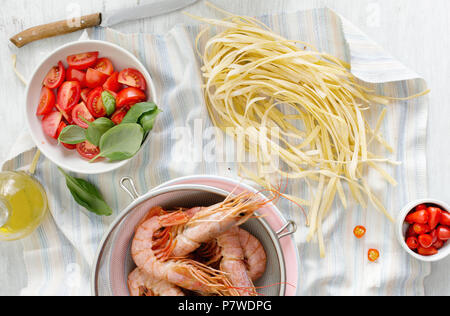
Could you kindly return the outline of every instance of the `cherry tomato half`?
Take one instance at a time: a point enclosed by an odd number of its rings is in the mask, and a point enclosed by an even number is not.
[[[417,248],[419,254],[423,256],[430,256],[434,255],[438,253],[438,250],[434,247],[426,248],[419,246],[418,249]]]
[[[368,257],[369,261],[374,262],[375,262],[379,259],[380,255],[379,251],[375,249],[370,249],[368,252]]]
[[[81,84],[77,81],[65,81],[58,91],[57,103],[62,110],[66,111],[70,111],[75,105],[79,103],[81,96]]]
[[[69,81],[77,81],[80,83],[81,87],[82,88],[86,87],[86,74],[84,71],[69,67],[67,70],[66,75],[66,80]]]
[[[416,211],[412,213],[411,213],[406,217],[405,221],[411,224],[415,223],[422,224],[427,224],[429,219],[429,215],[427,211],[428,210],[419,210],[421,211]]]
[[[450,228],[446,226],[440,226],[437,228],[437,232],[439,240],[446,241],[450,239]]]
[[[361,239],[366,233],[366,228],[363,226],[356,226],[354,230],[354,235],[359,239]]]
[[[441,214],[441,218],[440,223],[443,225],[450,226],[450,213],[443,211]]]
[[[100,58],[102,59],[98,59],[96,63],[92,68],[105,74],[109,76],[114,73],[114,67],[111,61],[107,58]]]
[[[132,106],[136,104],[137,103],[145,101],[147,98],[145,92],[136,88],[134,88],[130,87],[130,88],[123,89],[123,90],[119,92],[117,99],[117,104],[116,104],[118,108],[126,106]]]
[[[83,128],[88,128],[89,126],[88,124],[81,119],[82,118],[90,122],[92,122],[95,120],[91,113],[89,111],[84,103],[79,104],[73,108],[72,113],[72,118],[75,124]]]
[[[100,154],[100,149],[87,141],[84,142],[76,145],[77,152],[78,152],[82,157],[90,160],[94,158],[99,154]]]
[[[103,103],[102,98],[102,94],[103,90],[102,87],[97,87],[90,94],[89,93],[87,106],[92,115],[97,118],[103,117],[107,115],[107,111]]]
[[[120,72],[118,82],[128,86],[131,87],[137,88],[141,90],[146,90],[147,86],[147,84],[145,78],[140,71],[136,70],[137,69],[127,68],[129,69],[125,69]]]
[[[103,89],[110,91],[117,92],[121,90],[123,85],[118,82],[119,73],[117,72],[115,72],[109,77],[103,86]]]
[[[65,120],[71,124],[73,123],[72,117],[70,113],[71,113],[70,110],[68,114],[68,112],[64,110],[60,107],[58,106],[60,105],[56,104],[55,105],[58,110],[63,116]]]
[[[419,243],[417,238],[415,237],[409,237],[408,239],[407,237],[406,243],[410,249],[414,250],[418,248],[419,247]]]
[[[45,116],[42,121],[43,130],[45,134],[51,137],[56,139],[58,130],[60,124],[62,119],[62,115],[60,112],[56,111]]]
[[[413,226],[414,232],[418,235],[425,234],[431,231],[429,225],[425,224],[421,224],[415,223]]]
[[[67,61],[70,67],[80,70],[83,70],[88,68],[94,65],[96,62],[98,58],[99,53],[97,52],[87,52],[89,53],[84,53],[72,55],[67,57]]]
[[[36,114],[38,116],[49,114],[52,110],[55,104],[56,97],[55,96],[54,92],[50,89],[48,87],[44,86],[41,92],[40,99],[38,107]]]
[[[105,83],[109,76],[97,70],[90,68],[87,70],[86,79],[86,83],[87,87],[94,89],[95,88],[100,87]]]
[[[429,217],[428,223],[430,227],[432,230],[436,228],[440,221],[442,212],[441,209],[440,209],[436,207],[428,207],[427,210]]]
[[[60,61],[57,66],[53,67],[48,73],[45,78],[43,82],[43,85],[50,89],[56,89],[60,87],[63,83],[65,79],[65,69],[63,63]]]
[[[425,234],[423,234],[419,236],[418,239],[420,246],[424,248],[430,248],[433,244],[433,239],[431,235]]]
[[[57,133],[57,137],[55,138],[58,138],[64,128],[68,126],[67,125],[65,122],[61,122],[58,129]],[[61,143],[64,147],[70,150],[74,150],[76,147],[76,145]]]
[[[92,90],[88,88],[86,88],[81,91],[81,98],[83,102],[87,104],[88,100],[88,97],[90,93]]]
[[[117,125],[121,124],[122,121],[126,115],[128,111],[128,108],[126,107],[124,107],[119,109],[112,115],[111,120]]]

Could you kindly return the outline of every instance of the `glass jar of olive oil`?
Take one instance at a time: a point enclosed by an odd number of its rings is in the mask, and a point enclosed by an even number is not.
[[[0,241],[11,241],[21,239],[28,236],[37,229],[42,222],[47,212],[48,206],[47,197],[43,187],[38,181],[29,175],[23,172],[0,172]]]

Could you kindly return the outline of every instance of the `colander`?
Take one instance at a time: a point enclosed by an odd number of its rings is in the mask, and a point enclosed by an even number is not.
[[[209,206],[223,201],[232,190],[236,195],[248,189],[241,186],[236,186],[228,190],[222,188],[218,185],[213,186],[201,184],[201,180],[196,184],[189,183],[188,178],[180,178],[165,184],[141,196],[137,192],[132,179],[127,177],[122,179],[120,183],[122,188],[129,194],[133,201],[118,217],[107,232],[100,245],[92,274],[92,293],[96,296],[128,296],[127,279],[130,272],[136,268],[130,254],[131,242],[133,238],[135,227],[152,206],[160,206],[168,210],[180,207],[189,208],[197,206]],[[266,219],[274,215],[282,216],[273,204],[269,203],[258,211],[259,217],[250,220],[241,227],[248,231],[260,240],[267,253],[267,269],[262,278],[255,283],[258,293],[267,296],[277,296],[292,295],[295,280],[288,279],[292,272],[287,274],[285,256],[281,243],[289,236],[295,233],[297,228],[294,222],[288,222],[281,218],[283,225],[275,232]],[[293,266],[291,261],[289,267]],[[178,182],[183,184],[174,184]]]

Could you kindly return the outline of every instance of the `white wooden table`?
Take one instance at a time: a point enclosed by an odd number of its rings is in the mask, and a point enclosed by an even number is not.
[[[354,23],[406,65],[420,74],[427,80],[432,91],[431,95],[427,154],[429,178],[428,182],[429,196],[450,202],[450,191],[448,187],[450,175],[450,79],[450,1],[446,0],[423,1],[419,0],[245,0],[210,0],[215,4],[235,13],[254,16],[285,11],[287,12],[318,7],[328,6]],[[25,127],[24,116],[22,112],[25,96],[24,87],[14,74],[11,65],[11,54],[18,54],[18,67],[27,79],[38,62],[49,52],[63,44],[77,39],[81,33],[73,34],[34,43],[19,50],[8,46],[9,37],[29,27],[62,19],[73,16],[132,6],[141,3],[147,3],[157,0],[71,0],[23,0],[7,1],[3,0],[0,15],[0,63],[2,88],[0,90],[0,162],[6,157],[16,138]],[[0,295],[17,295],[26,283],[24,275],[13,275],[9,273],[11,267],[23,266],[24,269],[20,243],[0,244],[0,290]],[[139,32],[164,33],[178,23],[193,23],[188,17],[177,12],[164,16],[122,24],[114,28],[124,32]],[[425,282],[427,295],[450,295],[450,258],[434,265],[432,274]],[[212,13],[201,1],[188,9],[193,13],[209,17]]]

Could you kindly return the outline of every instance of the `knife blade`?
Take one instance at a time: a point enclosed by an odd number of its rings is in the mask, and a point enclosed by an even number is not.
[[[30,28],[10,38],[10,41],[19,48],[24,46],[32,42],[42,39],[67,34],[91,27],[100,26],[109,27],[123,22],[141,19],[148,17],[152,17],[172,12],[194,4],[197,0],[161,0],[158,2],[118,10],[110,12],[98,13],[85,16],[79,18],[80,23],[75,24],[68,20],[65,20]]]

